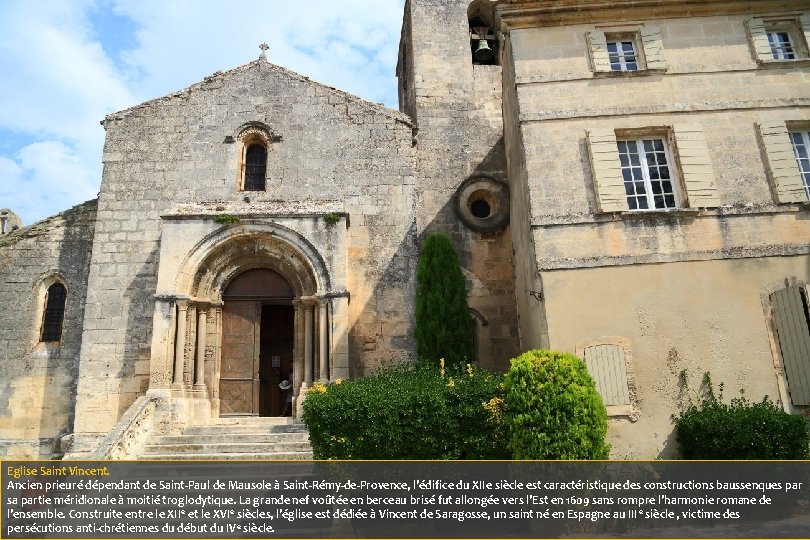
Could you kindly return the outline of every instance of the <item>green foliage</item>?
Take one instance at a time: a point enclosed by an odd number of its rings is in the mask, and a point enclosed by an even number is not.
[[[303,419],[308,428],[315,459],[508,459],[501,431],[498,413],[493,414],[490,402],[498,397],[502,376],[470,368],[450,373],[425,364],[407,363],[380,371],[367,377],[335,382],[326,386],[317,383],[308,394],[303,407]]]
[[[417,281],[415,338],[417,343],[417,354],[421,358],[433,363],[443,358],[450,366],[463,366],[473,358],[473,344],[471,319],[467,302],[466,281],[460,268],[457,255],[449,238],[441,233],[430,233],[424,242],[417,270]]]
[[[338,213],[333,212],[327,214],[323,216],[327,226],[330,227],[334,225],[340,221],[342,216]]]
[[[676,417],[672,415],[676,428],[676,438],[681,447],[682,456],[686,459],[720,459],[729,460],[776,459],[807,459],[810,440],[810,433],[803,417],[785,412],[766,396],[761,402],[752,402],[746,399],[742,391],[739,396],[732,399],[730,404],[723,403],[723,383],[719,385],[719,395],[715,395],[710,375],[706,373],[704,377],[704,394],[697,404],[691,403]]]
[[[607,428],[607,414],[601,398],[585,365],[580,359],[570,354],[544,350],[531,350],[512,360],[510,369],[505,377],[506,403],[504,421],[508,443],[513,459],[608,459],[610,446],[605,443]]]
[[[241,220],[238,216],[230,214],[217,214],[213,219],[215,223],[222,224],[232,224],[237,223]]]

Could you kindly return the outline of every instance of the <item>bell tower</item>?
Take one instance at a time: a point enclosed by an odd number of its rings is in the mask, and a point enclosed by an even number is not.
[[[515,303],[511,237],[509,231],[509,189],[503,140],[501,67],[497,36],[479,15],[476,6],[467,0],[406,0],[397,69],[400,109],[414,119],[416,126],[414,141],[417,151],[417,229],[422,237],[426,232],[439,231],[450,236],[459,254],[468,283],[468,299],[476,337],[476,358],[484,368],[500,369],[508,366],[508,361],[519,349]]]

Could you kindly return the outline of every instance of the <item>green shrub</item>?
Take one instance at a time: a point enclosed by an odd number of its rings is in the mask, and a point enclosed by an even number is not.
[[[434,363],[443,357],[448,365],[462,367],[473,358],[473,343],[471,319],[467,302],[466,281],[460,268],[457,255],[449,238],[441,233],[430,233],[424,242],[417,269],[417,287],[415,313],[415,334],[418,357]]]
[[[749,402],[742,392],[728,404],[723,403],[723,383],[719,385],[719,395],[715,395],[709,373],[704,376],[705,394],[698,404],[692,403],[673,420],[676,427],[676,436],[684,459],[708,459],[741,460],[766,459],[807,459],[810,436],[804,417],[788,414],[766,396],[761,402]]]
[[[497,416],[487,404],[500,393],[501,376],[471,369],[444,373],[429,365],[408,363],[383,370],[367,377],[335,382],[326,386],[316,384],[308,394],[303,406],[303,419],[307,426],[315,459],[508,459]]]
[[[610,446],[605,443],[607,428],[607,414],[601,398],[585,365],[580,359],[570,354],[544,350],[531,350],[512,360],[511,367],[505,377],[506,407],[503,419],[509,448],[514,459],[608,459]]]

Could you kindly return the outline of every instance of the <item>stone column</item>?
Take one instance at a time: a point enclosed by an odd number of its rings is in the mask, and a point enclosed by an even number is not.
[[[301,300],[293,300],[292,302],[294,309],[294,346],[293,357],[294,389],[294,395],[296,396],[303,380],[303,350],[304,346],[303,331],[303,314],[304,306]]]
[[[204,364],[207,341],[207,312],[209,308],[207,304],[198,304],[197,309],[197,334],[196,355],[194,377],[194,391],[205,391],[206,387],[204,377]]]
[[[328,310],[328,299],[323,298],[318,301],[319,343],[319,349],[318,353],[319,359],[319,380],[325,382],[330,379],[328,371],[328,326],[327,322]]]
[[[178,389],[183,389],[183,376],[186,336],[188,300],[177,300],[177,307],[178,311],[177,318],[174,365],[173,384],[173,388]]]
[[[303,302],[304,310],[304,371],[303,384],[308,387],[313,383],[313,363],[314,359],[313,350],[314,335],[313,312],[314,304],[310,298]]]

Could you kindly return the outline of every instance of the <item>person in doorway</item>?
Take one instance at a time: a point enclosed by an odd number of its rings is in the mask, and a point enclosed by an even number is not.
[[[293,389],[293,385],[292,380],[293,376],[291,371],[285,380],[279,383],[279,388],[286,392],[285,406],[281,416],[292,416]]]

